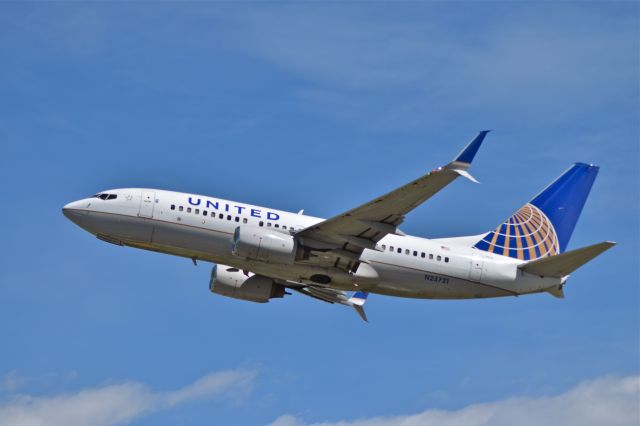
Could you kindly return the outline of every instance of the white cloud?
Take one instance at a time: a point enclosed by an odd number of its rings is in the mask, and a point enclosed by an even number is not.
[[[531,398],[519,397],[488,403],[474,404],[455,411],[437,410],[428,410],[418,414],[392,417],[379,417],[349,421],[343,421],[319,423],[307,423],[292,415],[284,415],[275,420],[270,426],[450,426],[537,426],[541,425],[586,426],[634,426],[640,424],[640,375],[622,378],[608,377],[582,383],[570,390],[556,396]]]
[[[38,397],[23,395],[17,396],[0,406],[0,426],[38,426],[42,425],[53,426],[59,425],[70,426],[80,425],[85,426],[104,426],[125,424],[141,416],[196,400],[216,398],[223,393],[248,391],[255,377],[256,372],[235,370],[209,374],[189,385],[177,390],[168,392],[158,392],[141,383],[131,382],[81,390],[75,393],[52,396]]]
[[[0,382],[0,392],[10,392],[8,393],[14,392],[21,387],[27,382],[26,378],[19,376],[15,370],[12,370],[6,374],[4,378]]]

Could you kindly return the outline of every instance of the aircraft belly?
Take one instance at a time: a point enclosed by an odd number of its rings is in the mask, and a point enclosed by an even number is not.
[[[225,232],[217,232],[213,230],[181,224],[155,220],[129,215],[119,215],[99,213],[91,213],[83,222],[83,227],[92,233],[107,236],[128,246],[174,255],[222,263],[231,257],[231,235]]]
[[[380,280],[377,286],[370,292],[393,296],[432,299],[460,299],[496,297],[513,295],[512,293],[501,289],[442,274],[385,264],[373,263],[380,276]]]
[[[96,212],[89,212],[83,222],[86,229],[95,234],[107,235],[118,240],[132,240],[146,243],[150,243],[152,238],[154,227],[154,221],[150,219],[139,218],[134,216]]]
[[[165,222],[157,222],[153,237],[153,244],[159,245],[165,247],[172,247],[178,249],[182,249],[197,253],[207,254],[207,257],[213,255],[218,254],[223,256],[231,254],[231,235],[225,232],[221,232],[209,229],[180,224]]]

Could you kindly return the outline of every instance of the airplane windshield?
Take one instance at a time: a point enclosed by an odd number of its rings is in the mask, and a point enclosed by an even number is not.
[[[117,198],[117,194],[98,193],[98,194],[93,195],[92,198],[99,198],[103,200],[112,200]]]

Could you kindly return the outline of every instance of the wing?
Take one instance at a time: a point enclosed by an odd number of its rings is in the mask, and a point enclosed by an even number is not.
[[[458,177],[462,176],[477,182],[467,171],[481,144],[489,131],[479,131],[479,133],[460,153],[453,161],[395,190],[344,213],[304,229],[296,234],[301,244],[310,250],[321,251],[325,260],[330,258],[333,265],[350,271],[357,269],[361,253],[365,249],[375,249],[376,243],[388,234],[401,234],[397,227],[404,221],[405,215],[438,192]],[[308,255],[307,260],[312,258]]]
[[[342,291],[326,287],[322,287],[307,285],[298,285],[298,283],[287,282],[288,287],[304,295],[330,303],[336,303],[353,307],[359,315],[364,321],[369,322],[364,311],[364,305],[369,293],[357,291],[351,297],[347,297],[346,293]]]

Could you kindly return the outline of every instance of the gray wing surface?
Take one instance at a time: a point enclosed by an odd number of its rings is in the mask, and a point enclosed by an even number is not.
[[[403,186],[351,210],[299,231],[296,235],[302,244],[312,250],[318,250],[332,255],[333,266],[351,270],[357,268],[361,253],[366,248],[375,249],[376,243],[388,234],[399,234],[397,227],[404,221],[405,215],[430,198],[458,177],[462,176],[477,182],[467,171],[488,131],[481,131],[460,153],[453,161]]]

